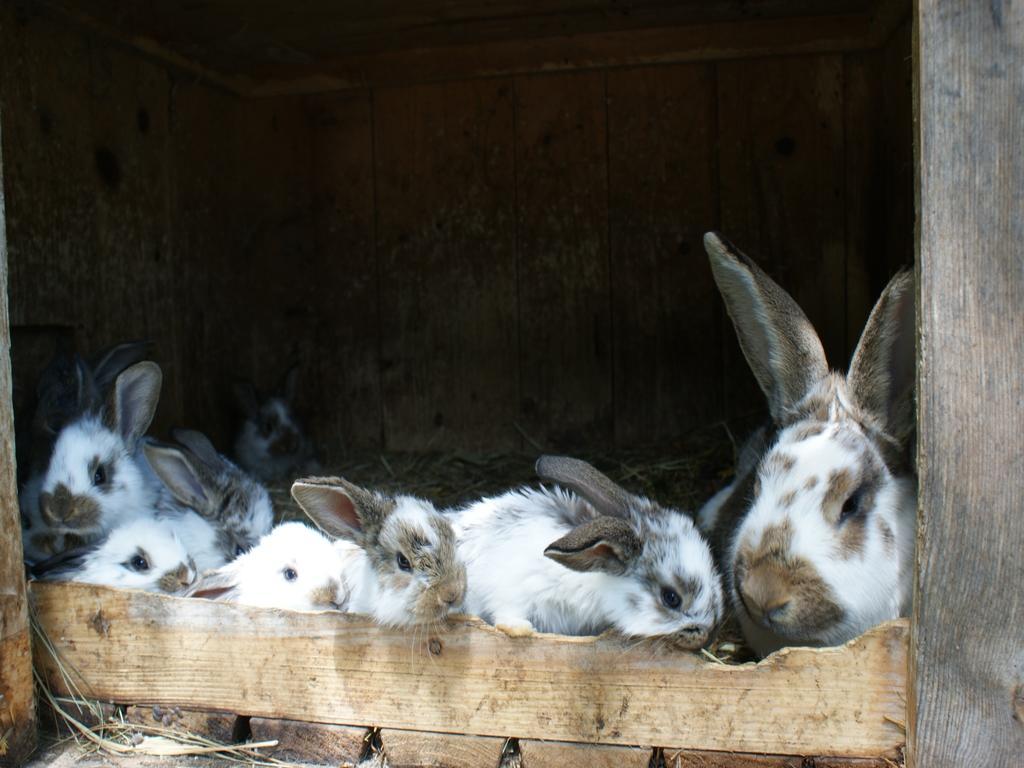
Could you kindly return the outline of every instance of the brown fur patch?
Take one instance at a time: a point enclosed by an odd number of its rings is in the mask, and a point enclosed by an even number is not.
[[[794,502],[797,495],[797,490],[791,490],[780,497],[777,503],[780,508],[789,508]]]
[[[339,585],[334,579],[329,582],[313,590],[310,596],[310,600],[313,605],[329,609],[338,608],[338,595]]]
[[[849,469],[838,469],[831,472],[828,479],[822,506],[827,510],[837,505],[841,505],[855,489],[857,484],[857,479]],[[838,517],[838,512],[831,518],[834,522]]]
[[[823,433],[828,425],[824,422],[812,421],[801,425],[794,430],[792,437],[795,442],[799,442],[819,435]]]
[[[776,608],[783,610],[771,623],[772,629],[792,638],[808,638],[841,621],[843,614],[831,590],[811,564],[802,558],[792,556],[789,552],[793,535],[791,524],[787,521],[765,529],[756,547],[745,541],[738,550],[734,573],[736,586],[745,607],[755,622],[763,623],[765,614]]]
[[[866,520],[864,516],[859,515],[844,522],[839,539],[839,547],[841,555],[846,559],[862,553],[866,539]]]
[[[783,474],[792,470],[795,465],[796,461],[795,457],[789,454],[778,451],[769,455],[762,464],[761,471],[763,474],[776,475]]]
[[[90,530],[99,526],[101,511],[96,501],[86,496],[72,494],[64,484],[58,484],[53,493],[42,493],[39,500],[41,513],[45,521],[52,526],[59,529],[82,530]]]
[[[804,482],[803,487],[804,490],[809,491],[816,487],[818,480],[817,476],[812,475]]]
[[[157,585],[160,590],[167,593],[173,593],[182,590],[190,585],[192,580],[187,566],[183,562],[175,570],[164,573],[160,578]]]

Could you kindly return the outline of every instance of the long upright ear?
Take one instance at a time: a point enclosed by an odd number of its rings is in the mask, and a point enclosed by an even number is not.
[[[625,573],[629,566],[640,554],[642,547],[641,541],[630,525],[619,517],[600,517],[577,527],[545,548],[545,556],[575,571],[600,571],[617,575]]]
[[[224,463],[224,459],[211,442],[204,434],[196,430],[177,428],[171,430],[173,439],[188,449],[201,461],[209,467],[215,469],[221,467]]]
[[[792,298],[763,272],[755,263],[718,233],[710,232],[703,238],[713,274],[737,333],[740,344],[748,363],[768,401],[772,418],[779,424],[788,409],[801,400],[813,386],[828,373],[827,362],[820,340],[804,313]]]
[[[381,528],[392,506],[387,499],[340,478],[310,478],[301,478],[294,482],[291,489],[292,496],[314,522],[330,535],[361,544],[374,537]]]
[[[38,402],[34,422],[37,429],[53,436],[69,421],[77,415],[92,411],[101,403],[91,372],[85,362],[79,355],[58,352],[41,374],[37,389]]]
[[[567,457],[545,455],[539,458],[535,466],[535,471],[540,478],[557,483],[572,490],[593,505],[603,515],[617,517],[625,515],[634,497],[588,463],[579,459]]]
[[[98,388],[101,392],[105,391],[121,372],[133,364],[144,360],[152,347],[152,342],[148,340],[139,340],[117,344],[101,351],[89,363]]]
[[[299,372],[299,365],[294,363],[285,373],[282,379],[281,390],[281,395],[290,405],[294,405],[298,389]]]
[[[106,425],[113,430],[118,432],[132,445],[145,434],[154,416],[159,400],[162,381],[162,371],[156,363],[149,361],[142,361],[127,368],[116,377],[105,417]]]
[[[185,452],[175,447],[148,440],[143,444],[143,452],[153,470],[178,502],[198,512],[207,508],[209,499],[199,470],[192,462]]]
[[[915,384],[916,338],[915,285],[913,272],[903,271],[892,278],[873,309],[854,353],[847,378],[849,389],[858,406],[869,413],[883,425],[887,434],[905,445],[914,430],[913,395]]]
[[[233,387],[233,389],[236,400],[246,417],[253,418],[258,414],[259,408],[259,394],[254,384],[249,381],[236,381]]]

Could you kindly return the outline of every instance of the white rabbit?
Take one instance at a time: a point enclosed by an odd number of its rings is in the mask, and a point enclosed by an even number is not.
[[[327,534],[343,539],[335,544],[343,561],[344,579],[349,590],[348,612],[368,614],[381,624],[396,626],[440,622],[463,600],[466,584],[465,568],[458,558],[454,533],[448,520],[427,501],[408,496],[390,496],[361,488],[339,478],[303,478],[292,485],[292,497]]]
[[[343,577],[340,557],[331,540],[315,529],[300,522],[287,522],[276,527],[261,539],[256,546],[226,565],[204,574],[189,593],[193,596],[235,602],[247,605],[304,611],[345,610],[348,602],[348,592]]]
[[[140,519],[114,527],[105,537],[90,545],[63,553],[37,566],[32,572],[41,580],[72,581],[169,593],[181,593],[192,584],[196,576],[196,567],[170,523],[151,519]]]
[[[538,631],[568,634],[597,634],[612,628],[630,637],[658,638],[676,647],[697,648],[706,642],[722,617],[723,601],[720,580],[708,545],[687,515],[625,491],[590,465],[577,459],[546,456],[537,461],[537,473],[572,490],[523,488],[473,503],[453,514],[460,554],[467,567],[468,587],[464,608],[514,636]]]
[[[319,471],[312,444],[294,411],[298,378],[298,366],[292,366],[285,374],[278,391],[263,397],[251,382],[241,382],[236,387],[236,397],[244,413],[244,420],[234,445],[234,456],[242,468],[263,482],[273,482]]]
[[[896,274],[877,302],[854,353],[847,376],[829,371],[822,346],[809,321],[792,298],[742,253],[716,233],[704,236],[714,276],[736,329],[742,349],[768,401],[773,426],[754,451],[756,458],[744,460],[728,493],[718,493],[700,513],[701,526],[713,540],[731,600],[749,644],[762,655],[787,644],[841,644],[881,621],[908,614],[911,599],[916,515],[916,485],[909,447],[913,441],[914,329],[914,284],[912,273]]]
[[[177,429],[172,432],[179,445],[163,444],[151,439],[144,441],[143,452],[150,467],[167,491],[160,504],[162,516],[174,518],[187,509],[193,510],[215,529],[217,545],[224,561],[228,561],[248,550],[270,531],[273,521],[273,509],[269,494],[263,486],[219,453],[205,436],[197,431]]]
[[[107,404],[102,407],[90,404],[86,411],[62,428],[57,436],[48,466],[39,488],[38,503],[39,517],[55,534],[73,534],[87,539],[101,535],[116,526],[142,515],[151,515],[155,508],[156,494],[137,461],[136,450],[155,413],[161,386],[161,370],[154,362],[144,361],[128,367],[116,377]]]

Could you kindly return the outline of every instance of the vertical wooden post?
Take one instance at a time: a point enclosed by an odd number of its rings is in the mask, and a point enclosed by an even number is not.
[[[12,403],[13,399],[8,311],[8,282],[2,151],[0,142],[0,764],[19,764],[35,746],[36,730],[35,706],[27,606],[17,493]]]
[[[920,521],[908,715],[908,759],[917,768],[952,766],[1020,766],[1024,757],[1024,4],[1000,0],[917,0],[916,84],[918,105],[920,302],[919,401]]]

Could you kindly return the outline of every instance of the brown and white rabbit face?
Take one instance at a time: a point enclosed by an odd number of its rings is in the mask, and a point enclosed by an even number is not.
[[[831,376],[812,400],[821,405],[824,393],[832,392],[832,400],[820,414],[827,420],[801,420],[783,430],[756,469],[749,511],[738,528],[730,550],[730,587],[734,604],[750,632],[769,631],[790,642],[837,644],[880,622],[898,615],[907,596],[903,576],[913,549],[906,512],[914,506],[912,485],[891,473],[875,443],[866,435],[856,416],[856,409],[843,394],[845,383]]]
[[[455,534],[448,521],[442,517],[430,503],[412,497],[400,496],[386,501],[391,507],[372,547],[367,550],[383,588],[378,609],[374,612],[383,623],[396,624],[409,623],[410,615],[415,623],[429,623],[442,620],[462,601],[466,585],[465,569],[457,559]]]

